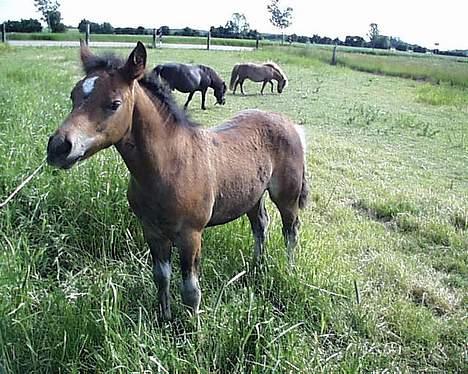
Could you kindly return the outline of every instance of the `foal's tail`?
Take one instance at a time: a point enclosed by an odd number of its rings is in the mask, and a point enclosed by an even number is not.
[[[306,142],[304,129],[302,126],[296,125],[295,124],[295,128],[299,135],[304,156],[303,170],[302,181],[301,189],[299,197],[299,207],[300,209],[304,209],[306,207],[307,203],[309,190],[306,177]]]
[[[299,197],[299,207],[300,209],[304,209],[306,207],[307,203],[309,190],[306,178],[305,161],[304,159],[303,171],[302,182],[301,191]]]
[[[238,76],[238,74],[239,64],[236,64],[233,68],[231,73],[231,77],[229,87],[230,90],[232,91],[236,80]]]

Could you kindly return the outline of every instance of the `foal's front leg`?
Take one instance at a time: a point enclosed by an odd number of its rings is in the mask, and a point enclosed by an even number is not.
[[[158,290],[158,296],[161,312],[163,319],[167,320],[171,319],[170,296],[170,279],[172,270],[171,267],[171,255],[172,245],[171,241],[153,233],[153,231],[148,228],[144,228],[145,237],[150,248],[153,264],[153,278]]]
[[[201,238],[202,232],[190,229],[182,231],[177,237],[176,244],[180,252],[180,261],[182,277],[181,294],[183,303],[192,309],[194,313],[198,313],[201,299],[201,294],[198,277],[199,277],[199,272],[201,248]]]

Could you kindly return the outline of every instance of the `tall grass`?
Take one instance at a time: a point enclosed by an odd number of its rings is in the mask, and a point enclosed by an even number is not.
[[[466,89],[456,89],[453,87],[448,87],[444,85],[434,85],[426,84],[418,87],[417,98],[419,102],[427,103],[433,105],[453,105],[461,107],[468,107],[468,96],[466,93]]]
[[[468,58],[450,58],[438,56],[414,54],[397,54],[393,55],[385,54],[358,53],[345,48],[338,47],[337,52],[337,64],[345,66],[355,70],[372,73],[426,81],[437,84],[443,83],[464,88],[468,88]],[[304,47],[289,47],[289,53],[315,58],[326,63],[331,63],[332,49],[313,45]]]
[[[191,318],[180,304],[178,258],[174,252],[173,304],[175,319],[168,323],[159,322],[149,256],[139,224],[128,209],[125,194],[128,177],[124,164],[111,148],[67,172],[46,168],[0,214],[0,371],[16,373],[41,372],[282,373],[347,372],[466,372],[467,300],[467,190],[466,147],[461,139],[467,136],[466,110],[452,105],[436,106],[417,100],[419,83],[400,79],[377,77],[328,64],[282,49],[245,53],[163,50],[150,54],[149,66],[165,61],[209,63],[226,78],[235,62],[271,59],[279,61],[291,80],[283,95],[258,95],[259,85],[246,81],[248,96],[228,95],[226,106],[199,110],[196,96],[189,110],[195,121],[208,125],[218,124],[241,109],[254,107],[284,112],[306,128],[308,144],[308,174],[311,187],[311,203],[301,216],[302,226],[295,270],[287,266],[279,216],[271,204],[267,205],[272,218],[263,273],[251,272],[253,239],[246,218],[204,232],[202,274],[202,314]],[[78,52],[70,49],[12,48],[0,54],[0,197],[4,197],[43,160],[48,137],[70,110],[69,91],[82,75],[78,65]],[[244,270],[248,272],[232,283],[228,282]],[[356,299],[354,284],[360,292],[360,304]],[[438,133],[422,132],[425,126]],[[181,103],[186,95],[175,94]]]

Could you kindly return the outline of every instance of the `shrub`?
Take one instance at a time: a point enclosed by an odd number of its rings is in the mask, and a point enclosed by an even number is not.
[[[6,31],[9,32],[22,32],[26,33],[41,32],[42,30],[42,26],[40,22],[36,19],[22,19],[19,21],[7,21],[6,24]]]

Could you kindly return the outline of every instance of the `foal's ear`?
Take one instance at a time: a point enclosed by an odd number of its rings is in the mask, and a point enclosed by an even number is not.
[[[138,40],[137,45],[131,53],[125,65],[122,69],[123,74],[130,80],[140,79],[144,74],[146,65],[147,54],[145,46]]]
[[[93,54],[86,43],[80,37],[80,57],[83,65],[86,66],[89,60],[95,56]]]

